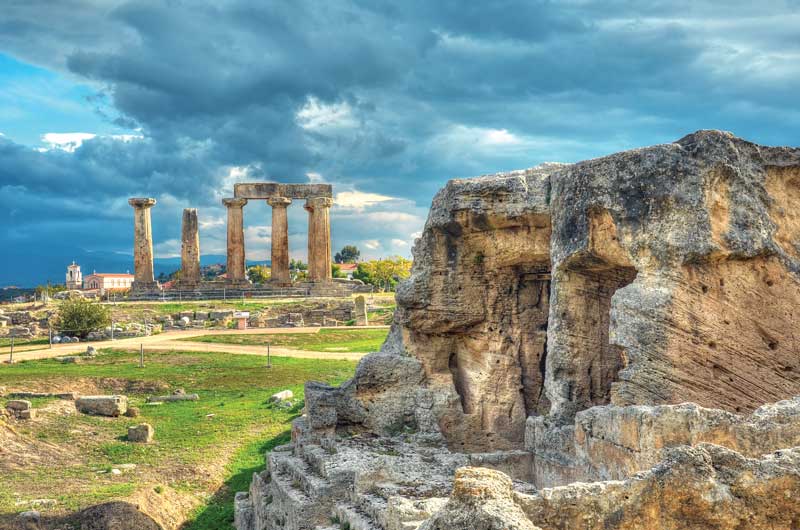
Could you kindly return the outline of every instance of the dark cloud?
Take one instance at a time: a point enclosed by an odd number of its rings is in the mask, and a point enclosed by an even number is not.
[[[447,178],[525,167],[548,160],[572,161],[630,147],[673,140],[697,128],[724,128],[763,143],[792,144],[800,129],[794,102],[800,86],[797,2],[735,2],[722,9],[713,1],[601,2],[500,1],[487,3],[410,1],[246,2],[68,0],[63,2],[8,0],[0,17],[0,51],[93,87],[87,108],[136,138],[95,137],[70,152],[19,145],[12,136],[0,137],[0,245],[13,241],[19,255],[50,245],[56,262],[71,244],[98,251],[125,251],[130,247],[128,195],[158,196],[154,225],[159,249],[172,248],[181,207],[197,206],[205,219],[204,238],[210,248],[224,240],[220,199],[243,177],[298,182],[321,177],[341,190],[378,194],[392,199],[363,209],[339,210],[334,217],[334,245],[367,242],[380,253],[399,252],[421,221],[431,197]],[[251,205],[247,218],[257,245],[265,245],[267,211]],[[294,212],[292,229],[302,235],[303,212]],[[13,271],[0,268],[0,283],[14,281]],[[43,114],[40,132],[50,132]]]

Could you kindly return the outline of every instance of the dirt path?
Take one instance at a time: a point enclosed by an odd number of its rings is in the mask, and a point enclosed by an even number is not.
[[[207,335],[277,334],[296,333],[317,333],[322,329],[343,329],[341,328],[300,327],[296,328],[252,328],[244,330],[218,330],[206,329],[171,331],[152,336],[100,341],[86,343],[54,344],[51,349],[47,345],[39,346],[30,346],[24,352],[15,348],[14,360],[42,359],[85,352],[89,344],[97,349],[113,347],[120,349],[138,348],[140,344],[144,345],[145,351],[210,351],[227,353],[266,356],[266,347],[216,343],[209,343],[178,340]],[[339,359],[358,360],[368,352],[321,352],[301,350],[279,347],[271,347],[271,355],[304,358]],[[0,349],[0,356],[7,357],[11,348],[4,347]],[[358,328],[387,329],[389,326],[367,326]]]

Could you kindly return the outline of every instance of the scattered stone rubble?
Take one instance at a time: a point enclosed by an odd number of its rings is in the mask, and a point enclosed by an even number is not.
[[[309,381],[305,390],[305,415],[292,422],[292,443],[269,452],[266,470],[254,475],[250,490],[236,495],[235,525],[238,530],[289,530],[626,529],[643,528],[800,529],[800,397],[800,366],[794,345],[794,315],[800,299],[800,149],[762,147],[718,131],[700,131],[673,143],[634,150],[571,165],[547,164],[527,170],[449,182],[435,198],[423,234],[415,245],[412,276],[398,288],[394,324],[382,351],[362,358],[354,378],[337,388]]]

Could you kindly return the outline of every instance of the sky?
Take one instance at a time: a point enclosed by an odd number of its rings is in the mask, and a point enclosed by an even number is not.
[[[333,185],[336,203],[331,212],[333,249],[354,243],[366,258],[409,254],[423,226],[432,197],[449,179],[530,167],[546,161],[573,162],[636,147],[673,141],[697,129],[722,129],[763,144],[800,145],[800,0],[750,2],[585,0],[464,2],[455,0],[253,2],[248,0],[3,0],[0,15],[0,249],[0,285],[60,278],[72,256],[132,254],[132,210],[126,199],[137,195],[157,198],[152,214],[156,257],[179,256],[181,211],[188,206],[198,208],[202,254],[225,253],[225,211],[220,199],[231,196],[234,183],[246,181],[325,182]],[[260,200],[245,206],[247,259],[268,259],[270,243],[270,208]],[[307,214],[296,200],[289,211],[290,254],[305,260]]]

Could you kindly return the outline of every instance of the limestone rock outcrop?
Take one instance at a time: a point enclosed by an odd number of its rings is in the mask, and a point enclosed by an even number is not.
[[[293,423],[292,444],[268,455],[268,470],[255,476],[249,494],[237,496],[238,530],[350,528],[412,529],[507,528],[797,528],[800,510],[800,408],[800,362],[794,337],[795,314],[800,300],[800,149],[760,146],[719,131],[699,131],[673,143],[638,149],[574,164],[546,164],[531,169],[449,182],[434,198],[425,229],[415,245],[412,276],[399,286],[393,327],[383,348],[361,360],[354,378],[337,388],[310,382],[305,389],[305,415]]]

